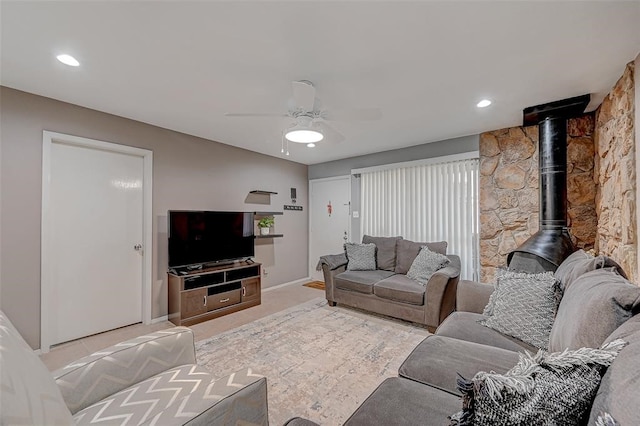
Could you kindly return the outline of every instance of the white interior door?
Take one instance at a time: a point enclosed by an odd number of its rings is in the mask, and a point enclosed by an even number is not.
[[[48,346],[142,321],[143,267],[143,196],[144,162],[141,156],[90,147],[55,142],[50,144],[50,154],[47,213],[47,246],[42,255],[47,257],[43,274],[47,273],[47,291],[43,293],[42,303],[47,305],[47,315],[43,317],[43,328]]]
[[[335,254],[343,251],[343,244],[350,239],[350,194],[351,190],[350,175],[333,178],[310,180],[309,200],[310,220],[309,251],[310,256],[309,263],[310,270],[309,275],[314,280],[323,280],[322,272],[315,269],[320,256],[328,254]]]

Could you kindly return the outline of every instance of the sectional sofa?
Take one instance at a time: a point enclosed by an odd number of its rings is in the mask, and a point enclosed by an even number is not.
[[[460,259],[457,255],[446,254],[447,242],[424,243],[411,241],[398,237],[374,237],[365,235],[362,240],[363,244],[376,244],[376,255],[375,270],[349,270],[348,260],[344,254],[322,257],[319,264],[323,272],[326,296],[329,305],[334,307],[337,303],[412,322],[424,325],[432,332],[455,308],[455,296],[460,273]],[[423,246],[427,246],[430,250],[448,256],[450,264],[434,273],[425,285],[408,278],[406,274]]]
[[[495,286],[460,280],[457,290],[457,309],[438,328],[434,335],[429,336],[417,346],[400,367],[397,377],[385,379],[350,417],[345,424],[349,426],[394,425],[444,425],[450,422],[448,417],[462,409],[458,377],[472,378],[480,371],[502,374],[515,366],[523,352],[538,350],[531,345],[478,323],[487,317],[485,309]],[[604,267],[608,262],[577,252],[564,262],[555,274],[563,292],[552,327],[549,339],[549,352],[576,350],[583,347],[596,348],[620,338],[625,344],[613,362],[605,371],[594,398],[590,401],[581,424],[630,426],[640,424],[640,316],[640,288],[626,280],[624,273],[614,267]],[[313,425],[308,420],[296,418],[289,422],[290,426]],[[536,413],[540,417],[545,413]]]

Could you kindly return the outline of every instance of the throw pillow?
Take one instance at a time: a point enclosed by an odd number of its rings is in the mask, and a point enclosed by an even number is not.
[[[461,426],[472,425],[575,425],[584,424],[601,379],[601,371],[612,363],[625,344],[623,340],[616,340],[599,349],[583,348],[573,351],[566,351],[559,353],[547,353],[541,350],[535,356],[528,353],[520,353],[520,359],[516,366],[504,374],[480,372],[468,381],[460,376],[457,387],[463,395],[463,410],[451,416],[452,424]]]
[[[376,247],[374,243],[367,244],[349,243],[345,243],[345,251],[348,259],[347,270],[356,271],[368,271],[376,269],[375,256]]]
[[[438,270],[448,265],[451,261],[444,255],[431,251],[427,246],[423,246],[419,253],[414,260],[407,274],[407,277],[425,286],[433,274]]]
[[[396,264],[396,245],[397,241],[402,239],[402,236],[394,237],[375,237],[364,235],[362,239],[362,244],[372,243],[376,245],[376,264],[378,269],[394,271]]]
[[[549,350],[558,351],[583,347],[598,347],[616,329],[634,315],[640,311],[640,288],[616,273],[607,269],[598,269],[581,275],[566,291],[557,310],[557,315],[550,334]]]
[[[397,241],[397,253],[395,273],[400,274],[407,274],[414,260],[423,246],[427,246],[430,250],[441,254],[446,255],[447,243],[446,241],[427,243],[414,242],[412,241],[402,239]]]
[[[484,309],[482,314],[486,316],[490,316],[493,314],[493,310],[497,296],[498,292],[497,291],[499,284],[500,280],[503,276],[507,276],[509,274],[514,274],[515,272],[510,271],[507,269],[502,268],[498,268],[495,277],[494,290],[491,294],[488,302]]]
[[[577,250],[568,257],[560,264],[555,272],[555,277],[560,283],[560,288],[563,292],[567,290],[572,283],[583,274],[598,269],[611,267],[624,278],[628,278],[620,266],[611,258],[602,255],[595,257],[582,250]]]
[[[500,279],[500,283],[496,291],[495,302],[493,308],[493,314],[479,323],[507,335],[514,337],[541,349],[547,349],[557,307],[556,282],[552,272],[535,274],[516,273]]]

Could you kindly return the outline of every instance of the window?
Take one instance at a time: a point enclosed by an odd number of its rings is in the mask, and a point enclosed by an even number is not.
[[[478,279],[479,274],[478,237],[479,228],[478,217],[478,176],[479,162],[476,152],[461,159],[457,156],[443,157],[417,162],[413,162],[355,171],[361,174],[361,235],[390,236],[400,235],[407,239],[427,242],[444,240],[448,242],[448,253],[460,256],[462,264],[461,279]]]

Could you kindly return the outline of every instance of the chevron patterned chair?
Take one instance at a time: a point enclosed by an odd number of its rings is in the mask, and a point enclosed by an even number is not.
[[[196,364],[193,332],[188,328],[178,327],[149,334],[120,343],[81,359],[51,374],[4,314],[0,310],[0,424],[61,425],[70,424],[139,425],[144,424],[167,425],[198,424],[219,425],[268,425],[266,378],[253,373],[250,368],[217,380],[205,369]]]

